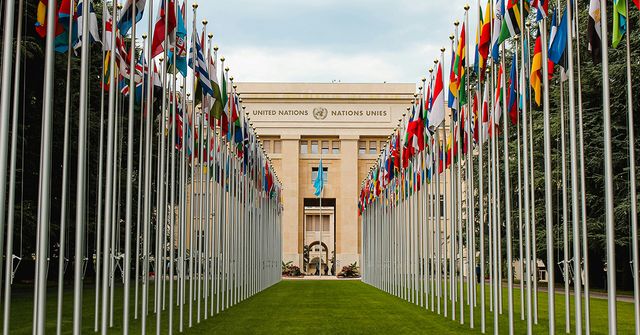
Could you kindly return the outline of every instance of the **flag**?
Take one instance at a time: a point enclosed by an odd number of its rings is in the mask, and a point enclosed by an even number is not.
[[[455,97],[458,98],[460,105],[464,105],[467,101],[465,84],[466,40],[465,25],[463,22],[462,28],[459,39],[454,63],[452,63],[452,79],[453,79],[450,83],[450,90]]]
[[[492,47],[491,53],[493,61],[496,62],[499,58],[499,46],[500,44],[499,39],[505,10],[504,7],[504,0],[497,0],[497,2],[494,11],[495,11],[494,15],[495,17],[493,25],[493,31],[491,35],[492,39],[491,43]]]
[[[152,50],[151,56],[154,58],[164,51],[163,43],[166,43],[165,36],[169,36],[169,45],[175,44],[171,40],[172,37],[170,33],[176,28],[175,1],[173,0],[168,0],[168,5],[165,9],[165,1],[162,1],[157,20],[156,21],[153,34],[153,38],[151,50]],[[169,46],[167,44],[167,50],[169,50]],[[167,25],[165,28],[165,19]]]
[[[219,123],[221,130],[221,135],[224,139],[228,133],[229,129],[229,112],[230,110],[229,105],[228,82],[228,78],[223,68],[221,71],[222,75],[222,86],[221,90],[223,111],[221,118],[219,119]]]
[[[484,78],[484,70],[486,66],[486,62],[488,58],[489,52],[489,47],[491,43],[491,21],[490,0],[489,0],[486,6],[480,29],[481,30],[479,40],[478,51],[480,58],[480,65],[479,69],[481,78]]]
[[[444,120],[445,115],[444,104],[444,100],[442,70],[442,66],[441,61],[438,65],[437,73],[434,87],[433,100],[431,111],[429,115],[429,125],[433,132]]]
[[[217,56],[215,53],[209,52],[209,73],[211,77],[211,83],[213,91],[213,101],[211,105],[210,115],[213,118],[220,120],[222,116],[224,107],[222,99],[222,95],[217,74]]]
[[[552,24],[550,41],[549,50],[549,59],[555,64],[560,64],[567,45],[567,32],[568,26],[567,17],[567,13],[566,8],[561,19],[560,25],[556,27],[554,23],[556,22],[556,14],[554,11],[554,16],[552,20]]]
[[[88,0],[89,4],[88,24],[89,38],[89,42],[101,42],[99,30],[98,31],[97,17],[95,13],[93,4],[91,0]],[[82,45],[83,34],[82,29],[84,17],[83,16],[83,7],[86,0],[79,0],[77,7],[77,27],[79,27],[76,42],[74,46],[75,51],[76,50],[83,46]]]
[[[78,35],[78,23],[77,21],[78,17],[76,11],[71,6],[71,0],[61,0],[58,12],[57,29],[60,29],[60,33],[56,35],[54,41],[56,53],[66,53],[69,49],[69,36],[71,36],[71,40],[74,44]]]
[[[626,0],[613,0],[613,22],[612,45],[615,49],[622,39],[625,33],[627,28],[626,5]]]
[[[530,84],[534,92],[534,99],[537,105],[541,107],[542,85],[542,54],[541,39],[541,35],[538,34],[535,42],[533,59],[531,67]]]
[[[40,0],[37,7],[36,18],[35,29],[38,35],[42,38],[46,38],[47,30],[47,9],[49,0]],[[56,24],[55,33],[56,37],[64,33],[64,29],[61,25],[56,22],[53,23]]]
[[[517,68],[517,56],[514,52],[514,55],[512,59],[512,63],[509,78],[509,83],[508,104],[507,108],[508,108],[509,115],[513,124],[516,124],[518,120],[518,102],[517,104],[518,96],[518,76],[516,68]]]
[[[138,22],[142,19],[146,3],[146,0],[126,0],[126,1],[121,10],[120,15],[117,26],[123,36],[127,35],[133,24],[133,17],[134,5],[135,7],[135,21]]]
[[[592,61],[596,64],[601,63],[601,23],[600,0],[590,0],[589,9],[589,14],[587,30],[588,42],[589,40],[588,49],[591,54]],[[634,0],[639,2],[640,0]]]
[[[112,47],[113,31],[113,19],[107,5],[103,4],[103,13],[102,17],[104,30],[102,39],[103,41],[103,51],[112,50],[113,46]]]
[[[111,50],[107,50],[105,54],[105,57],[103,67],[103,80],[102,84],[103,88],[105,91],[109,91],[110,87],[110,83],[112,75],[111,74],[110,63],[111,65]]]
[[[324,186],[325,182],[324,169],[323,171],[322,159],[320,159],[317,175],[313,185],[315,190],[314,195],[318,197],[321,196]]]
[[[185,79],[187,76],[187,32],[185,24],[185,2],[183,2],[180,12],[182,14],[177,16],[176,39],[175,47],[168,52],[169,64],[174,66],[181,74]],[[176,53],[176,60],[174,65],[173,63],[173,57],[174,50]]]
[[[489,124],[490,120],[489,111],[489,101],[490,97],[489,90],[489,85],[485,85],[483,95],[482,101],[481,122],[482,141],[483,143],[487,141],[489,137]]]
[[[198,78],[198,82],[201,86],[203,94],[213,96],[213,91],[211,86],[211,82],[209,76],[208,67],[206,62],[204,58],[203,51],[200,42],[197,37],[197,33],[198,32],[194,31],[193,36],[195,43],[196,51],[195,56],[196,60],[196,64],[192,66]]]
[[[498,71],[496,90],[494,104],[494,120],[493,120],[495,124],[499,124],[502,112],[503,90],[504,90],[502,76],[503,78],[503,69],[501,64]],[[493,127],[490,128],[493,129]]]
[[[452,47],[451,54],[451,63],[450,61],[451,66],[450,68],[449,83],[452,83],[456,81],[454,67],[456,56],[456,52],[458,48],[457,45],[458,41],[454,40]],[[456,117],[455,113],[458,106],[458,102],[452,90],[452,86],[450,84],[447,89],[448,91],[447,105],[452,111],[455,120]]]
[[[520,34],[522,30],[521,14],[526,18],[528,14],[528,0],[523,1],[524,12],[520,13],[521,9],[518,4],[520,0],[509,0],[505,14],[502,24],[499,40],[499,44],[503,43],[505,40]]]
[[[533,0],[533,4],[532,2],[533,7],[537,9],[536,18],[536,22],[540,21],[545,18],[547,17],[548,11],[548,1],[550,0]]]

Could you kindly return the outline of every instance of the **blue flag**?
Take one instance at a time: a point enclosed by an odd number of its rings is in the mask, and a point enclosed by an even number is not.
[[[323,168],[322,163],[322,159],[321,159],[319,164],[318,171],[316,178],[313,185],[315,189],[314,195],[318,197],[320,196],[324,187],[325,180]]]
[[[552,31],[550,41],[549,53],[548,55],[550,60],[555,64],[559,64],[562,58],[566,48],[567,42],[568,16],[565,8],[560,24],[554,34],[553,28],[555,21],[556,23],[555,17],[556,13],[555,12],[552,20]]]

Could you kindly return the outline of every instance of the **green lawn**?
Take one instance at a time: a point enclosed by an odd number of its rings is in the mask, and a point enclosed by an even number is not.
[[[287,333],[334,334],[476,334],[480,331],[480,317],[479,306],[475,309],[476,329],[470,330],[468,326],[469,307],[465,305],[465,325],[447,318],[383,292],[359,281],[326,281],[299,280],[295,281],[283,281],[212,318],[197,324],[194,317],[194,328],[184,327],[188,334],[283,334]],[[11,334],[31,334],[32,290],[17,286],[13,292]],[[592,334],[607,334],[606,300],[592,299],[591,309]],[[633,304],[619,302],[618,307],[618,331],[622,334],[633,333]],[[85,294],[83,334],[93,333],[93,288],[87,287]],[[547,293],[539,292],[539,325],[534,328],[534,334],[547,334]],[[122,309],[121,298],[122,289],[116,291],[114,326],[109,333],[122,333],[121,325]],[[50,293],[48,298],[47,333],[55,333],[55,293]],[[556,305],[557,333],[564,333],[564,297],[557,294]],[[64,333],[71,333],[71,289],[65,291]],[[520,320],[519,293],[516,289],[514,299],[515,306],[515,334],[525,333],[526,323]],[[507,329],[506,303],[503,314],[500,318],[500,329],[503,334]],[[487,308],[487,333],[493,333],[493,315]],[[130,334],[140,334],[139,320],[131,320]],[[155,333],[155,315],[149,315],[148,333]],[[166,330],[168,311],[162,314],[162,328]],[[176,310],[175,329],[177,334],[178,315]],[[56,292],[52,286],[48,292]],[[507,300],[506,290],[503,299]]]

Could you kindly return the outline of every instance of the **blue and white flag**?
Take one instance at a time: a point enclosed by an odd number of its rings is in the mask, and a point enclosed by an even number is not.
[[[214,95],[212,86],[211,81],[209,76],[207,63],[204,58],[203,51],[196,31],[194,31],[193,36],[194,43],[196,47],[196,56],[195,54],[196,61],[195,68],[192,60],[193,58],[193,48],[191,48],[190,53],[189,62],[189,66],[193,68],[197,75],[202,88],[203,93],[212,97]]]
[[[504,0],[498,0],[494,9],[495,11],[492,36],[492,44],[491,55],[493,62],[497,62],[500,56],[499,47],[500,43],[499,42],[500,33],[502,25],[502,21],[504,16],[505,11]]]
[[[98,24],[97,17],[95,13],[93,4],[91,0],[89,0],[89,4],[88,29],[90,37],[90,43],[95,42],[101,42],[100,35],[98,28]],[[82,30],[84,18],[83,15],[83,7],[86,0],[80,0],[77,5],[77,39],[73,49],[77,49],[83,46],[82,45],[83,32]]]
[[[132,21],[133,13],[134,8],[133,7],[135,1],[135,18],[136,22],[139,22],[143,16],[146,3],[146,0],[127,0],[122,8],[120,17],[117,25],[121,35],[125,36],[131,28],[133,23]]]

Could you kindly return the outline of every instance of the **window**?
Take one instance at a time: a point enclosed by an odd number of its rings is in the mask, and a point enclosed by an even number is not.
[[[378,150],[377,149],[377,141],[369,141],[369,154],[377,154]]]
[[[318,154],[318,141],[316,140],[312,140],[311,142],[310,140],[311,146],[311,154]]]
[[[308,142],[306,141],[300,141],[300,154],[307,154],[308,152]]]
[[[318,167],[313,167],[312,170],[312,181],[315,181],[318,175]],[[327,181],[328,173],[328,169],[327,167],[323,167],[323,177],[325,184]]]
[[[266,153],[271,153],[271,140],[264,140],[263,143],[264,149]]]
[[[366,154],[366,141],[362,141],[362,140],[358,142],[358,151],[360,155]]]
[[[440,195],[440,216],[443,217],[445,216],[445,202],[444,195]]]
[[[281,152],[281,140],[274,140],[273,143],[273,153],[278,154],[282,153]]]
[[[329,154],[329,141],[327,140],[323,140],[322,142],[321,140],[322,146],[322,154]]]
[[[336,140],[335,140],[333,141],[332,142],[332,154],[339,154],[340,152],[340,141]]]

